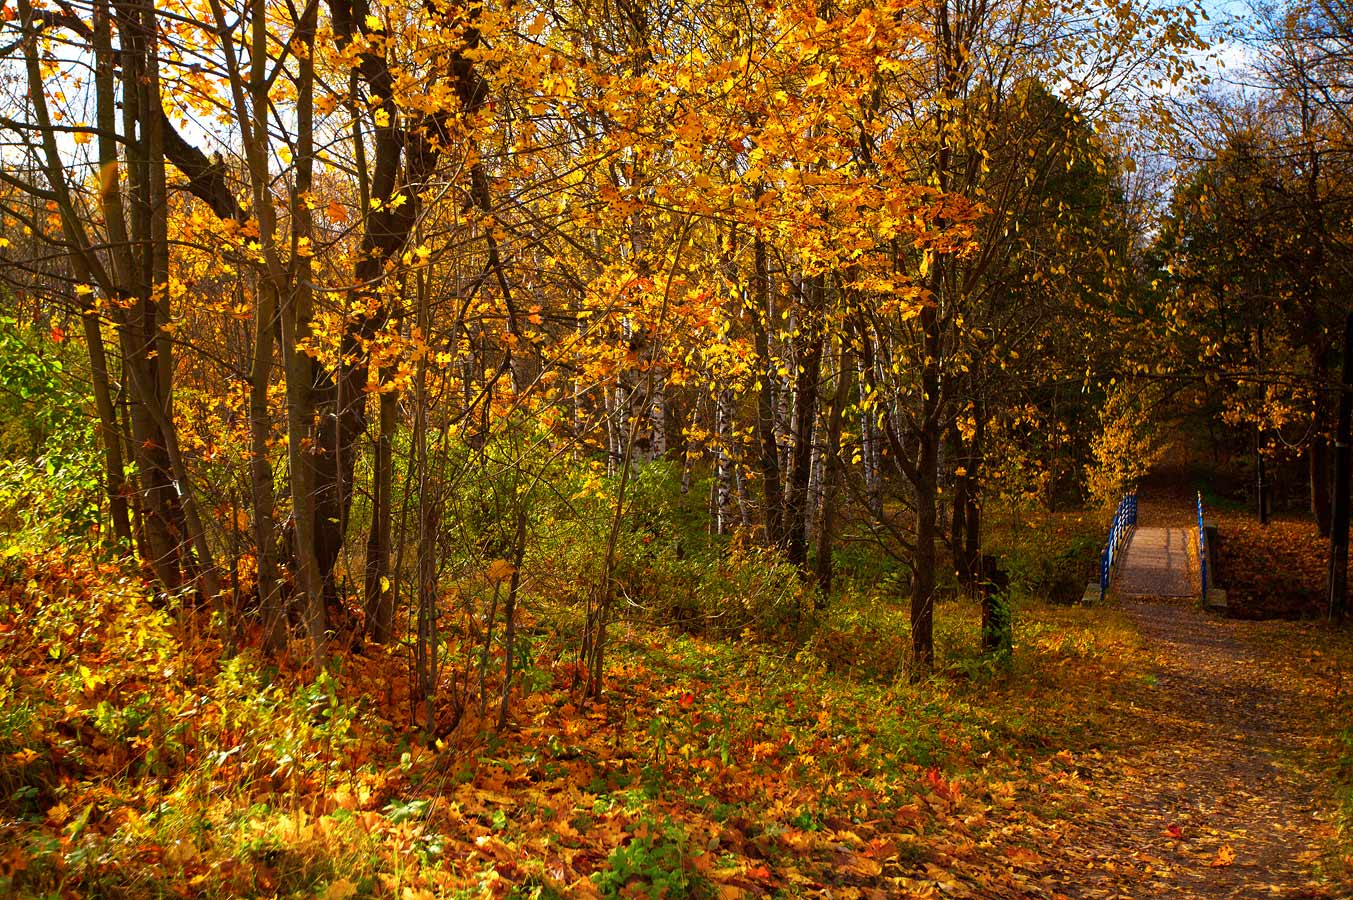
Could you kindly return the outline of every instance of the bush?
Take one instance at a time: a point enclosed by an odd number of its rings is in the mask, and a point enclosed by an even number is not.
[[[95,533],[99,522],[101,475],[93,421],[86,411],[91,404],[86,391],[69,377],[64,357],[69,352],[49,335],[9,317],[0,317],[0,531],[24,535],[34,543],[57,544],[85,540]]]
[[[700,852],[691,847],[688,836],[682,827],[669,819],[656,820],[646,816],[634,826],[632,837],[610,854],[606,867],[593,876],[602,897],[628,897],[645,896],[670,900],[713,897],[712,885],[695,869],[695,859]]]
[[[767,637],[801,625],[802,611],[811,605],[796,569],[785,562],[779,552],[753,544],[742,535],[718,536],[707,533],[703,498],[708,496],[709,480],[700,478],[683,493],[680,467],[674,462],[659,459],[637,468],[629,485],[624,518],[617,539],[613,588],[622,615],[693,633],[731,637],[750,631]],[[598,476],[581,485],[572,504],[541,514],[545,527],[527,565],[553,583],[540,586],[541,592],[581,604],[600,590],[618,478]]]
[[[1036,598],[1059,603],[1075,603],[1081,599],[1087,582],[1097,579],[1099,554],[1105,537],[1099,516],[1080,513],[1051,514],[1016,509],[1013,516],[1023,524],[993,528],[989,540],[990,549],[999,555],[1002,567],[1008,571],[1014,596]]]

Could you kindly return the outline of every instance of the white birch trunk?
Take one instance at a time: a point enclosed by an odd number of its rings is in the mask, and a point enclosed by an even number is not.
[[[733,400],[731,391],[720,390],[716,404],[715,419],[716,460],[715,495],[715,533],[721,535],[727,534],[731,529],[731,508],[733,473],[733,462],[731,454],[733,413]]]

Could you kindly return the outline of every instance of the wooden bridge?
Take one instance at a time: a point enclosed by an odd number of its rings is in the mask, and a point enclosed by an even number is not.
[[[1125,496],[1115,514],[1101,558],[1099,583],[1090,585],[1086,596],[1097,590],[1101,601],[1111,592],[1121,599],[1153,597],[1162,598],[1207,598],[1209,605],[1225,604],[1222,593],[1213,589],[1208,568],[1208,552],[1202,495],[1197,496],[1196,521],[1185,525],[1176,509],[1156,522],[1150,508],[1139,523],[1138,495],[1135,490]]]
[[[1196,532],[1186,528],[1163,526],[1137,526],[1131,535],[1114,576],[1111,589],[1120,597],[1198,597],[1200,592],[1197,557],[1193,549],[1197,542]]]

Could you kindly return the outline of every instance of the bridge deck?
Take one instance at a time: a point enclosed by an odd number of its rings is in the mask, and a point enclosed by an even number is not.
[[[1195,572],[1196,563],[1191,552],[1191,542],[1197,539],[1193,529],[1173,527],[1136,527],[1115,573],[1115,588],[1119,597],[1188,597],[1198,594]]]

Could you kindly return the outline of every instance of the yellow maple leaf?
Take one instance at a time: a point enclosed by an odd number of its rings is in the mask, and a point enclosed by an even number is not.
[[[488,578],[493,581],[498,582],[508,580],[516,569],[511,563],[504,559],[495,559],[485,568],[485,573]]]
[[[320,896],[320,900],[348,900],[357,894],[357,889],[353,882],[347,879],[337,879],[329,884],[325,890]]]

